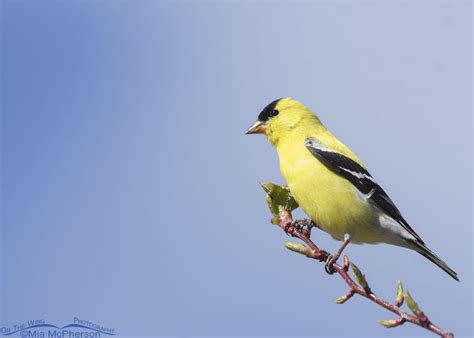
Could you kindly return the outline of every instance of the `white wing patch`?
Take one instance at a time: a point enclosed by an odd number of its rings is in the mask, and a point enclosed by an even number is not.
[[[372,176],[368,175],[367,174],[358,172],[352,171],[346,168],[340,167],[340,169],[344,170],[344,171],[349,173],[359,179],[368,179],[373,182],[376,183]]]
[[[308,147],[312,147],[322,151],[331,153],[335,153],[337,152],[323,145],[320,141],[313,137],[312,137],[305,139],[305,146]]]

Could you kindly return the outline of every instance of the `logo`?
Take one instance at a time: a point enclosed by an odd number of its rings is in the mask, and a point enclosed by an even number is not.
[[[48,322],[43,319],[31,320],[25,323],[17,324],[10,327],[0,327],[0,335],[5,336],[19,336],[23,338],[98,338],[102,336],[111,336],[116,335],[115,328],[109,328],[93,322],[74,317],[72,323],[62,326],[55,325]]]

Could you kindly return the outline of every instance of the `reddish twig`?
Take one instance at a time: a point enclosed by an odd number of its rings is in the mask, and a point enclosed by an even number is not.
[[[355,294],[357,294],[370,300],[397,315],[400,318],[379,322],[384,326],[390,328],[403,325],[406,321],[426,329],[444,338],[453,338],[454,335],[434,325],[428,318],[417,306],[407,293],[407,304],[409,300],[414,304],[415,310],[409,305],[415,315],[410,315],[399,308],[403,302],[398,296],[394,305],[376,295],[372,292],[366,283],[364,278],[365,287],[359,285],[352,279],[348,273],[350,263],[346,255],[344,257],[344,264],[341,266],[335,263],[330,268],[342,277],[342,278],[350,288],[349,292],[335,301],[338,303],[343,303]],[[310,238],[311,231],[311,227],[316,225],[312,221],[308,220],[293,221],[291,212],[287,211],[283,211],[280,215],[278,226],[284,230],[289,235],[298,238],[304,242],[308,247],[301,245],[295,245],[292,243],[287,243],[287,248],[302,254],[310,258],[323,262],[328,260],[329,254],[325,251],[319,249]],[[341,252],[348,243],[344,243],[340,250]]]

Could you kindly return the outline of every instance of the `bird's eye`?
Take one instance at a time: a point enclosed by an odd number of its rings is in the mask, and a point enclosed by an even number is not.
[[[278,115],[279,113],[279,111],[277,110],[272,110],[271,114],[269,114],[273,117]]]

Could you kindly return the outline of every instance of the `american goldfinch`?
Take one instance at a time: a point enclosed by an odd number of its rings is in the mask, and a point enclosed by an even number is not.
[[[415,250],[445,271],[454,279],[458,280],[457,273],[429,249],[420,237],[403,217],[393,202],[370,174],[361,160],[347,147],[328,131],[317,116],[299,102],[290,98],[274,100],[262,110],[256,123],[247,130],[246,134],[265,134],[269,141],[277,150],[280,162],[280,170],[294,198],[305,213],[316,223],[317,227],[328,233],[336,240],[350,239],[351,243],[386,243]]]

